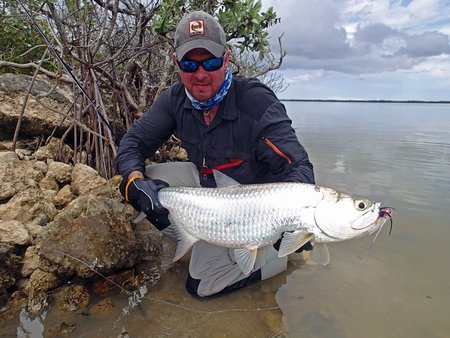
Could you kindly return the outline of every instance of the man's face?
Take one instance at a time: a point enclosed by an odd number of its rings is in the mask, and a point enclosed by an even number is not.
[[[195,72],[191,73],[185,72],[180,69],[176,61],[176,55],[174,52],[173,57],[176,64],[183,84],[190,93],[199,101],[206,101],[216,94],[224,81],[229,59],[229,52],[226,52],[222,67],[217,70],[207,72],[201,65]],[[193,49],[184,56],[183,60],[202,61],[215,57],[211,53],[204,49]]]

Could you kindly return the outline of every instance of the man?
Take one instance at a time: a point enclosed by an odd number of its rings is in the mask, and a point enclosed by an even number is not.
[[[165,91],[133,126],[122,139],[116,160],[116,166],[123,178],[121,193],[137,210],[145,212],[148,218],[157,228],[171,236],[170,215],[161,205],[158,199],[158,191],[168,185],[216,187],[212,170],[219,170],[243,184],[289,181],[295,182],[314,183],[313,167],[304,148],[299,142],[284,107],[270,89],[257,80],[233,77],[228,67],[230,54],[226,47],[225,33],[219,23],[210,15],[202,11],[195,11],[184,17],[177,27],[175,34],[175,51],[173,59],[181,78],[181,83],[175,84]],[[201,241],[193,246],[189,268],[189,276],[186,283],[187,290],[194,295],[203,297],[237,289],[263,279],[271,277],[285,270],[287,266],[287,257],[277,258],[277,245],[262,248],[257,253],[265,258],[256,261],[265,262],[263,266],[256,265],[249,275],[244,275],[234,260],[231,250]],[[165,163],[145,167],[144,160],[153,154],[174,133],[181,140],[191,162]]]

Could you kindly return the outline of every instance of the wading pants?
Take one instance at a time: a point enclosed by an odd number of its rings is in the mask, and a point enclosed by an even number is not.
[[[249,275],[244,275],[240,268],[235,262],[233,249],[217,246],[204,241],[200,241],[193,245],[189,267],[189,274],[186,284],[186,288],[192,295],[197,296],[204,297],[236,290],[261,280],[269,278],[287,269],[287,257],[278,258],[278,253],[271,245],[258,249],[257,257],[255,266]],[[172,162],[168,163],[155,164],[147,166],[145,175],[152,179],[160,179],[166,182],[171,186],[185,186],[200,187],[199,172],[193,163],[189,162]],[[170,226],[161,231],[173,239],[175,236],[173,230],[173,221],[169,213]]]

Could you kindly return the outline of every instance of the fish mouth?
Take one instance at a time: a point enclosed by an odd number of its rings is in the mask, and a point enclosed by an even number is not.
[[[378,209],[378,216],[375,220],[375,221],[365,226],[360,226],[360,227],[353,225],[352,224],[352,228],[356,230],[360,230],[368,228],[372,228],[373,229],[369,232],[371,233],[375,232],[378,229],[382,228],[388,219],[390,220],[390,229],[389,234],[391,234],[392,230],[392,224],[393,224],[392,220],[393,208],[388,207],[384,207],[378,208],[378,206],[375,208]],[[373,212],[376,210],[372,210],[369,212]]]
[[[366,215],[370,213],[378,213],[378,215],[376,219],[371,223],[367,224],[361,221],[365,218],[364,217],[360,217],[361,223],[357,221],[352,224],[351,227],[356,230],[360,230],[368,228],[372,228],[377,229],[382,226],[383,226],[387,219],[391,219],[391,224],[392,220],[391,216],[393,213],[393,209],[389,207],[380,207],[380,203],[376,203],[371,210],[369,210],[363,215]],[[376,216],[371,216],[374,217]],[[391,226],[392,229],[392,224]]]

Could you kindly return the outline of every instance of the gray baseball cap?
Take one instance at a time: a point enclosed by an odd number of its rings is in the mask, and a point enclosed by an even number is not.
[[[177,59],[180,60],[191,50],[197,48],[202,48],[207,50],[216,57],[220,57],[224,54],[226,47],[226,37],[223,29],[216,19],[209,14],[203,11],[194,11],[184,16],[178,25],[175,32],[174,40]]]

